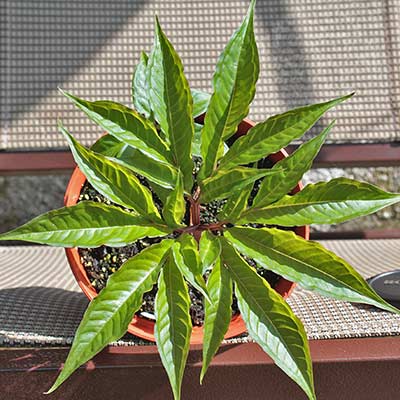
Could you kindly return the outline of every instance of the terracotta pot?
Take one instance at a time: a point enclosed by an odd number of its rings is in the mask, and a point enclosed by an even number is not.
[[[73,273],[80,287],[90,301],[98,294],[91,284],[81,261],[77,248],[66,248],[66,254]],[[73,172],[65,193],[64,202],[66,206],[75,205],[79,199],[80,193],[85,182],[86,178],[77,167]],[[140,337],[151,341],[155,341],[154,334],[154,322],[145,318],[139,316],[135,316],[128,328],[128,332]],[[228,330],[225,336],[226,339],[242,334],[246,331],[245,324],[240,315],[236,315],[232,319]],[[286,299],[290,294],[294,288],[295,284],[281,277],[274,289]],[[193,327],[191,339],[191,344],[201,344],[203,337],[203,327]],[[255,124],[251,121],[246,119],[239,126],[237,136],[245,135],[250,128]],[[283,149],[277,153],[270,155],[269,159],[274,163],[288,156],[286,151]],[[308,240],[309,238],[309,226],[295,227],[295,232],[299,235]],[[302,185],[300,181],[297,186],[293,189],[292,193],[296,193],[302,189]]]

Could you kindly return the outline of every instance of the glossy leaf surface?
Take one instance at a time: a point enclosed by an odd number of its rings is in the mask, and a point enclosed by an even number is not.
[[[141,52],[140,60],[136,67],[132,77],[132,102],[134,107],[136,111],[148,118],[152,115],[150,105],[148,98],[148,94],[149,90],[147,82],[147,71],[148,57],[145,52]]]
[[[337,178],[330,181],[307,185],[302,191],[292,196],[285,196],[280,200],[264,208],[251,210],[244,214],[241,220],[242,223],[253,222],[268,224],[275,224],[283,226],[299,226],[313,223],[322,224],[338,223],[375,212],[387,206],[400,201],[400,194],[386,192],[374,185],[345,178]]]
[[[231,303],[232,305],[232,284],[230,276],[227,270],[222,265],[219,257],[209,276],[207,282],[207,287],[210,298],[210,302],[206,302],[205,307],[204,333],[203,346],[203,363],[201,373],[200,382],[202,382],[211,361],[218,349],[228,329],[232,314]]]
[[[170,143],[174,165],[180,169],[183,175],[185,191],[190,191],[192,186],[192,178],[193,164],[191,156],[191,149],[194,130],[194,124],[192,115],[193,111],[193,102],[189,86],[183,71],[182,62],[156,20],[156,36],[154,45],[154,49],[149,60],[150,92],[150,103],[154,112],[155,117]]]
[[[190,299],[188,293],[188,289],[180,271],[176,265],[173,258],[170,254],[160,274],[158,282],[158,289],[155,300],[155,311],[156,321],[154,333],[162,363],[168,375],[173,392],[175,400],[179,400],[181,396],[181,385],[189,349],[189,345],[192,327],[189,311],[190,305]]]
[[[159,214],[153,202],[151,194],[149,190],[140,184],[139,180],[134,176],[130,170],[109,160],[104,156],[87,149],[81,145],[70,135],[66,129],[60,126],[60,130],[68,142],[75,160],[80,169],[94,188],[106,197],[113,202],[134,210],[140,214],[153,220],[159,221]]]
[[[239,29],[235,32],[222,53],[218,61],[212,83],[214,90],[206,113],[202,135],[202,142],[201,151],[204,162],[200,174],[201,179],[208,178],[213,172],[216,167],[219,150],[223,141],[227,139],[235,133],[239,124],[248,114],[249,106],[255,94],[255,86],[259,72],[259,64],[258,53],[253,30],[254,1],[252,1],[247,14]]]
[[[91,151],[102,154],[102,155],[110,157],[115,157],[119,155],[123,150],[126,146],[125,144],[113,136],[108,134],[106,134],[98,139],[90,148]]]
[[[195,118],[201,115],[206,112],[208,107],[211,96],[209,93],[202,91],[194,89],[191,89],[192,96],[193,100],[193,117]]]
[[[201,267],[203,275],[208,269],[212,268],[215,263],[219,258],[221,252],[221,248],[220,243],[217,237],[207,230],[202,232],[199,243],[199,253],[201,261]]]
[[[162,211],[163,217],[167,225],[175,228],[181,226],[182,226],[182,220],[185,214],[186,210],[186,202],[184,197],[184,193],[182,175],[178,173],[176,182],[175,187],[167,198]]]
[[[294,140],[299,138],[311,128],[321,117],[326,111],[349,98],[354,94],[350,94],[327,102],[307,106],[295,109],[269,118],[265,121],[256,125],[248,131],[246,135],[237,139],[228,152],[220,161],[220,168],[230,168],[241,164],[245,164],[259,160],[272,153],[275,153],[286,146]]]
[[[115,246],[122,246],[130,244],[141,238],[163,236],[172,231],[165,225],[151,223],[143,217],[124,211],[120,208],[90,201],[84,201],[72,206],[50,211],[7,233],[0,235],[0,240],[19,240],[64,247],[97,247],[102,245]]]
[[[240,190],[233,193],[227,200],[221,211],[218,215],[219,221],[228,221],[231,223],[235,222],[246,209],[247,207],[249,198],[253,188],[253,183]]]
[[[224,264],[228,270],[235,284],[235,290],[241,315],[251,336],[286,374],[296,382],[306,393],[310,399],[315,399],[311,358],[306,334],[302,323],[295,315],[282,297],[271,288],[268,282],[264,279],[251,267],[246,262],[232,246],[223,239],[222,256]]]
[[[200,183],[201,192],[200,199],[202,203],[206,203],[212,200],[225,198],[230,196],[233,193],[243,188],[257,180],[268,175],[278,173],[280,170],[272,171],[269,169],[264,169],[241,167],[237,167],[230,170],[220,170],[210,177]]]
[[[172,161],[167,144],[160,138],[153,124],[135,111],[121,104],[110,101],[98,101],[92,102],[81,99],[66,92],[61,92],[68,98],[92,120],[110,134],[125,143],[140,150],[152,158],[165,163]]]
[[[269,176],[264,179],[253,202],[252,208],[259,208],[274,202],[290,192],[298,183],[306,172],[311,168],[312,164],[334,123],[331,123],[322,133],[299,147],[295,152],[277,163],[272,168],[272,170],[281,169],[278,174]]]
[[[163,258],[166,252],[172,244],[172,240],[165,240],[144,250],[124,263],[119,270],[110,277],[105,288],[99,294],[96,298],[91,301],[77,330],[74,341],[63,369],[56,381],[48,393],[52,392],[59,386],[80,366],[89,360],[104,348],[109,343],[120,338],[125,333],[134,314],[141,307],[143,294],[151,289],[153,285],[157,280],[157,275]]]
[[[305,240],[292,232],[275,229],[261,228],[257,229],[256,228],[232,228],[227,231],[225,236],[235,247],[241,253],[255,260],[259,266],[271,270],[287,279],[298,283],[306,289],[312,290],[325,296],[347,301],[370,304],[391,311],[400,312],[387,303],[376,294],[365,281],[347,262],[325,248],[319,243]]]

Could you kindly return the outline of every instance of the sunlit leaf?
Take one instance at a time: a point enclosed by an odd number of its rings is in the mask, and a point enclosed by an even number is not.
[[[162,211],[163,217],[166,222],[168,226],[170,226],[174,228],[182,226],[182,220],[185,214],[186,210],[186,202],[184,197],[183,182],[181,173],[178,173],[176,182],[175,187],[167,198]]]
[[[163,257],[172,244],[172,240],[165,240],[144,250],[134,257],[125,262],[119,270],[110,276],[106,286],[95,299],[91,301],[77,330],[74,341],[63,369],[54,384],[48,392],[50,393],[57,389],[77,368],[89,360],[111,342],[117,340],[124,335],[134,314],[141,307],[143,294],[151,289],[157,278]]]
[[[199,243],[199,253],[201,261],[203,275],[208,269],[212,268],[215,263],[218,259],[220,255],[221,249],[220,243],[216,236],[207,230],[202,232]]]
[[[132,94],[132,102],[136,110],[147,118],[150,118],[151,114],[151,110],[148,98],[148,94],[149,90],[147,83],[147,71],[148,57],[146,53],[142,52],[140,57],[140,61],[136,67],[132,77],[132,84],[131,88]]]
[[[170,254],[160,274],[158,282],[158,289],[155,300],[155,313],[156,321],[154,333],[156,340],[159,354],[164,367],[168,375],[173,392],[175,400],[179,400],[181,396],[181,385],[189,349],[189,345],[192,327],[191,320],[189,313],[190,305],[190,299],[188,293],[188,289],[180,271],[176,265],[173,256]]]
[[[253,182],[251,184],[236,192],[232,193],[232,195],[228,197],[227,201],[218,215],[219,220],[224,221],[228,221],[231,223],[235,222],[246,209],[248,204],[249,197],[253,189]]]

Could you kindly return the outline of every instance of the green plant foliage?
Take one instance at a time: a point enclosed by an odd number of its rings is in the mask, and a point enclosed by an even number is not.
[[[213,79],[213,92],[206,115],[202,135],[201,151],[204,163],[200,172],[201,179],[205,179],[211,175],[216,167],[217,159],[222,143],[236,132],[238,124],[247,116],[250,104],[255,94],[255,85],[257,81],[259,72],[259,64],[258,53],[253,30],[253,18],[255,1],[252,1],[246,17],[239,28],[234,34],[225,48],[218,61]]]
[[[157,273],[160,269],[165,254],[172,244],[172,240],[165,240],[159,244],[154,245],[146,249],[123,264],[121,268],[109,278],[107,285],[89,305],[75,335],[75,339],[70,351],[64,367],[54,384],[48,392],[52,392],[58,387],[81,365],[89,360],[111,342],[117,340],[123,336],[134,314],[141,307],[143,294],[151,289],[153,285],[157,280]]]
[[[312,364],[305,331],[301,322],[293,313],[289,306],[254,269],[250,267],[233,247],[223,239],[222,254],[223,262],[236,285],[235,292],[237,296],[239,308],[248,330],[252,336],[271,357],[280,368],[297,383],[307,394],[310,399],[315,399],[313,384]]]
[[[190,303],[190,299],[187,291],[187,287],[180,271],[174,261],[174,257],[170,255],[167,260],[165,265],[160,274],[158,282],[158,289],[155,301],[156,321],[154,334],[162,362],[168,375],[175,399],[180,399],[181,385],[189,349],[189,344],[192,326],[189,313]]]
[[[340,300],[366,303],[388,311],[398,312],[375,293],[349,264],[317,243],[307,241],[280,227],[294,227],[314,223],[320,224],[337,223],[368,214],[400,201],[400,194],[386,192],[370,184],[342,178],[307,186],[295,195],[290,193],[311,165],[333,124],[302,145],[291,155],[269,168],[261,168],[266,157],[304,135],[328,110],[350,98],[352,94],[321,103],[302,107],[269,118],[250,129],[245,136],[233,137],[240,123],[247,115],[254,93],[259,71],[258,53],[253,30],[254,1],[250,2],[249,11],[220,56],[212,82],[212,95],[189,88],[180,59],[156,20],[154,46],[149,56],[142,53],[131,82],[133,108],[109,101],[86,101],[63,91],[71,101],[106,132],[89,150],[83,146],[60,124],[60,130],[68,143],[76,163],[94,189],[106,198],[106,204],[83,200],[73,206],[51,211],[10,232],[0,235],[0,240],[20,240],[66,247],[122,246],[150,242],[150,246],[125,262],[118,271],[110,276],[105,287],[90,304],[78,329],[64,368],[50,391],[54,391],[81,365],[89,360],[109,343],[125,333],[133,316],[142,305],[143,294],[158,286],[155,302],[155,337],[161,358],[168,375],[175,400],[179,400],[192,329],[190,291],[204,296],[204,324],[202,380],[228,329],[232,313],[231,305],[235,294],[240,312],[250,334],[279,367],[301,387],[310,399],[315,399],[310,354],[303,326],[286,303],[257,272],[262,268],[270,270],[311,290]]]

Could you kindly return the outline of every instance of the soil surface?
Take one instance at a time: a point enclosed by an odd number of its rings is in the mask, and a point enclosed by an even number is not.
[[[91,283],[98,293],[104,288],[110,275],[118,270],[125,261],[137,254],[145,248],[164,239],[164,238],[177,236],[175,233],[164,237],[141,239],[125,247],[115,247],[103,246],[96,248],[78,248],[81,261],[87,273]],[[201,326],[204,321],[204,317],[203,296],[194,288],[188,284],[191,303],[190,312],[192,320],[193,326]],[[223,199],[222,201],[213,201],[205,207],[201,207],[200,218],[201,223],[210,223],[217,222],[217,215],[225,203]],[[154,305],[155,295],[157,291],[157,285],[154,285],[153,289],[144,295],[142,307],[137,313],[146,318],[154,319]],[[87,182],[83,187],[79,201],[89,200],[108,204],[112,204],[110,201],[100,194]],[[246,258],[246,261],[252,266],[256,268],[258,273],[266,279],[273,288],[275,286],[280,277],[274,273],[258,267],[253,260]],[[232,315],[237,314],[239,312],[235,296],[233,296],[232,309]],[[154,202],[159,209],[162,210],[162,204],[159,198],[152,192]],[[184,222],[189,225],[189,213],[187,211]],[[150,188],[146,180],[141,179],[141,183]]]

